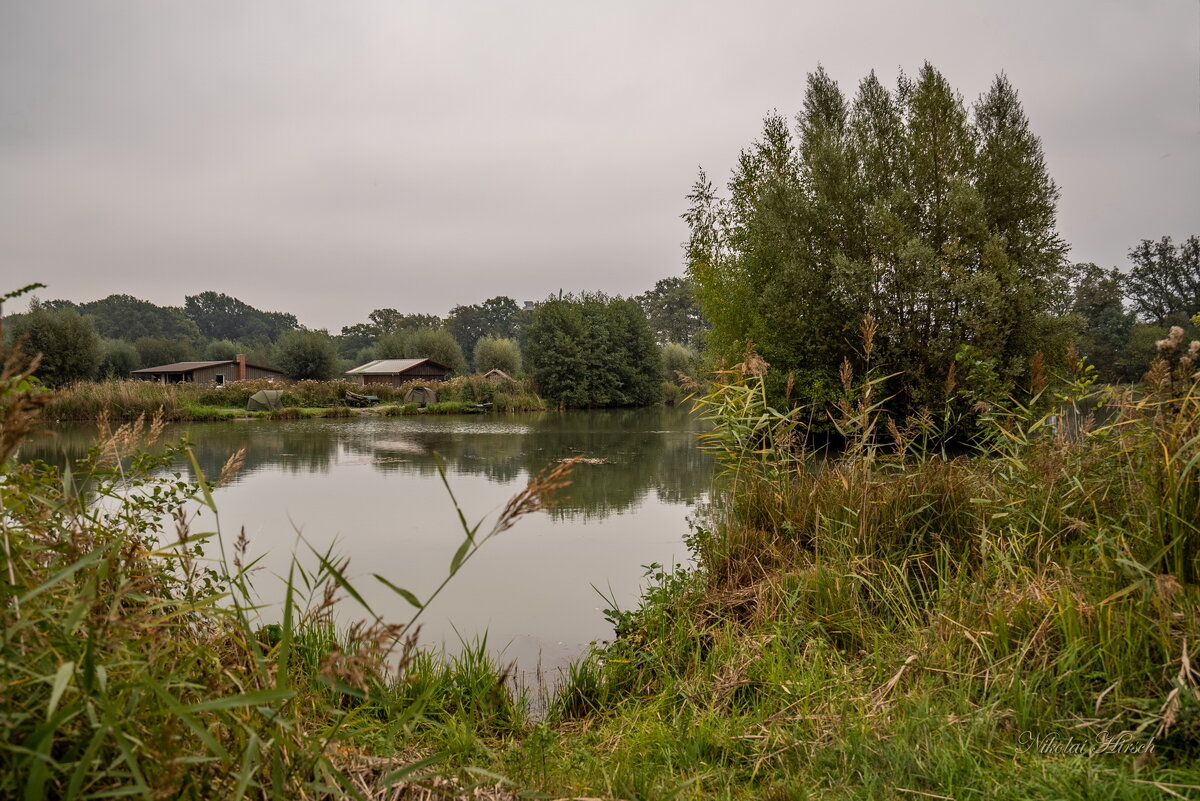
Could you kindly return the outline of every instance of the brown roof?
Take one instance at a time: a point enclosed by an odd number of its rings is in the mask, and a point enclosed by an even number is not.
[[[427,358],[419,358],[415,359],[399,359],[375,360],[347,371],[345,375],[400,375],[411,370],[420,365],[427,363],[451,371],[451,367]]]
[[[191,361],[175,363],[130,371],[134,373],[144,373],[148,374],[189,372],[199,369],[228,365],[235,366],[239,363],[235,360],[219,360],[217,361]],[[283,371],[273,368],[247,364],[248,368],[252,367],[256,369],[274,372],[282,374]]]

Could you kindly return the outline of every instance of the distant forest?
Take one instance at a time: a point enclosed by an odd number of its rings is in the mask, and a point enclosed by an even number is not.
[[[392,307],[372,310],[364,321],[344,326],[338,334],[304,328],[293,313],[261,310],[229,295],[212,291],[186,296],[182,306],[164,306],[119,293],[94,301],[32,300],[29,311],[5,317],[5,335],[10,341],[22,336],[30,349],[44,354],[38,377],[53,387],[83,380],[126,378],[136,369],[184,361],[227,360],[244,353],[249,363],[281,369],[293,379],[328,379],[373,359],[432,358],[462,373],[499,367],[514,376],[525,375],[539,380],[552,400],[580,406],[637,405],[656,401],[660,394],[660,382],[680,368],[695,364],[705,324],[688,279],[675,277],[660,279],[651,290],[628,300],[595,293],[551,297],[542,302],[522,304],[502,295],[476,304],[454,306],[446,315],[402,313]],[[668,373],[661,358],[665,346]]]

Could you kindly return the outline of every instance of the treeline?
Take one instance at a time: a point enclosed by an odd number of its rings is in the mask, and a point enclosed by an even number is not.
[[[249,363],[281,369],[292,379],[328,379],[373,359],[430,358],[450,366],[458,374],[498,368],[513,376],[534,378],[549,401],[568,406],[636,405],[659,400],[663,380],[681,364],[694,364],[698,358],[695,347],[704,324],[687,279],[668,277],[642,296],[628,300],[590,293],[553,297],[544,302],[522,304],[501,295],[478,304],[454,306],[444,318],[431,314],[404,314],[393,308],[374,309],[364,322],[344,326],[338,334],[304,328],[294,314],[260,310],[232,296],[210,291],[186,297],[183,307],[161,306],[123,294],[85,303],[57,300],[31,302],[28,312],[5,318],[5,333],[10,341],[21,337],[30,351],[43,354],[38,378],[55,387],[78,381],[129,377],[133,370],[184,361],[225,360],[246,353]],[[578,324],[551,337],[538,333],[556,329],[565,314]],[[661,346],[667,346],[665,368]]]
[[[1139,380],[1158,352],[1158,343],[1168,338],[1172,328],[1179,327],[1188,342],[1200,336],[1200,237],[1192,235],[1177,245],[1168,235],[1156,241],[1144,239],[1129,252],[1130,269],[1124,273],[1115,268],[1104,269],[1094,264],[1080,264],[1072,266],[1069,305],[1063,309],[1078,337],[1079,351],[1097,367],[1102,377],[1109,380],[1130,382]]]
[[[1032,132],[1015,90],[1003,74],[970,106],[928,62],[914,78],[902,74],[891,88],[869,73],[850,99],[821,68],[809,75],[803,105],[793,124],[775,113],[766,118],[760,139],[742,151],[723,194],[701,173],[689,196],[687,270],[711,328],[710,351],[728,363],[738,362],[751,344],[773,368],[767,378],[772,395],[819,403],[835,402],[845,391],[845,378],[873,365],[892,375],[885,387],[895,410],[955,409],[968,414],[982,396],[1029,391],[1037,373],[1073,366],[1072,344],[1110,380],[1136,380],[1150,364],[1156,342],[1200,309],[1200,269],[1196,236],[1176,248],[1169,238],[1136,246],[1130,274],[1067,262],[1067,246],[1056,229],[1058,190],[1047,170],[1040,140]],[[869,313],[877,326],[871,346],[864,349],[858,326]]]

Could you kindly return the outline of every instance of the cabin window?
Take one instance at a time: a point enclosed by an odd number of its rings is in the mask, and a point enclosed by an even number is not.
[[[215,375],[215,383],[217,387],[224,387],[224,374],[219,373]]]

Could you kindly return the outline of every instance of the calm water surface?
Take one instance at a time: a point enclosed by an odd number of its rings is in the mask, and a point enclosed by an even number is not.
[[[478,416],[369,418],[283,422],[262,420],[170,426],[167,438],[189,434],[206,475],[216,476],[225,460],[241,446],[247,449],[245,465],[236,482],[215,492],[223,530],[230,540],[243,525],[250,540],[249,558],[262,557],[254,585],[266,602],[282,598],[277,575],[286,575],[291,553],[305,550],[299,536],[320,551],[333,544],[337,553],[350,558],[349,572],[368,602],[389,620],[407,620],[413,610],[369,575],[376,572],[424,597],[439,584],[463,535],[451,500],[436,470],[440,459],[451,487],[471,524],[485,518],[485,532],[507,500],[544,467],[576,455],[590,460],[577,466],[567,500],[552,512],[529,516],[484,546],[423,616],[423,642],[455,650],[460,638],[470,641],[486,632],[491,648],[528,669],[539,660],[550,668],[578,655],[589,642],[612,635],[601,610],[608,606],[600,592],[626,609],[637,600],[647,563],[680,564],[687,561],[688,514],[706,498],[713,471],[712,460],[695,447],[702,425],[683,409],[654,408],[633,410]],[[81,456],[94,437],[94,426],[62,426],[36,449],[27,448],[23,456],[59,460]],[[344,622],[364,615],[348,602],[339,613]],[[211,514],[204,510],[198,531],[211,528]]]

